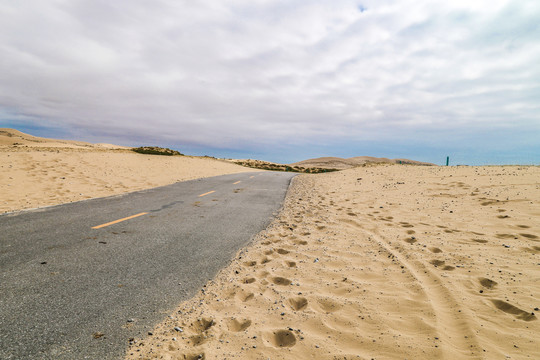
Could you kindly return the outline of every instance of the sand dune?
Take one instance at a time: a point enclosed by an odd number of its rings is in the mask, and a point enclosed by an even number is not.
[[[540,359],[538,308],[540,304],[540,167],[434,167],[389,165],[358,168],[327,174],[298,176],[294,181],[281,214],[251,245],[239,252],[235,260],[194,298],[184,303],[148,336],[141,336],[128,352],[128,359],[358,359]]]
[[[98,197],[114,195],[170,184],[174,182],[238,172],[256,171],[226,162],[213,159],[184,156],[162,156],[137,154],[123,147],[106,144],[95,144],[73,141],[38,138],[10,129],[0,129],[0,213],[52,205]]]
[[[109,144],[94,144],[80,141],[52,139],[37,137],[24,133],[14,129],[4,128],[0,128],[0,146],[26,147],[41,148],[45,147],[52,148],[92,149],[129,149],[126,147]]]
[[[290,164],[291,166],[314,167],[343,170],[371,163],[375,163],[380,164],[380,163],[397,164],[424,165],[433,165],[435,164],[406,159],[393,159],[364,156],[358,156],[345,159],[337,157],[324,157],[306,160]]]

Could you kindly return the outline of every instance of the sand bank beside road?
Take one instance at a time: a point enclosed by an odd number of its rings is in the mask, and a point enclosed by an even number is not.
[[[81,147],[70,147],[65,144],[61,147],[49,147],[47,143],[37,143],[43,145],[37,147],[35,143],[28,147],[7,145],[0,146],[0,213],[59,204],[86,199],[114,195],[166,185],[181,181],[241,172],[256,171],[226,162],[213,159],[184,156],[163,156],[138,154],[129,150],[109,149],[102,145]]]
[[[540,301],[540,167],[429,167],[389,165],[357,168],[334,173],[298,176],[294,180],[282,212],[268,228],[257,236],[252,245],[240,251],[229,267],[225,269],[194,298],[184,303],[159,326],[134,341],[126,356],[131,359],[388,359],[531,359],[540,357],[538,309]]]

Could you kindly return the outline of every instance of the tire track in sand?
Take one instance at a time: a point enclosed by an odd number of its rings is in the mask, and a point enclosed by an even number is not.
[[[413,277],[424,291],[431,304],[431,306],[436,317],[437,330],[440,334],[442,349],[445,358],[451,359],[455,359],[455,352],[459,352],[460,358],[466,358],[483,359],[484,357],[475,334],[472,330],[467,319],[469,315],[460,309],[460,304],[455,299],[450,288],[444,285],[439,276],[435,274],[420,261],[415,258],[413,254],[405,253],[389,244],[385,239],[374,231],[369,231],[353,220],[349,219],[339,219],[339,221],[366,234],[368,239],[380,247],[390,255],[394,257]]]

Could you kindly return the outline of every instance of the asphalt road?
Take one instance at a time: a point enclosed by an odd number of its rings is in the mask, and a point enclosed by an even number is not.
[[[90,200],[47,208],[0,216],[0,359],[120,359],[124,354],[130,338],[144,335],[174,310],[180,302],[190,298],[229,261],[237,251],[268,225],[281,206],[293,173],[257,172],[229,175],[177,183],[172,185],[113,197]],[[105,334],[96,339],[93,334]]]

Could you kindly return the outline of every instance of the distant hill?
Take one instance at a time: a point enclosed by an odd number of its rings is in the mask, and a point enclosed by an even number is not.
[[[336,169],[343,170],[363,165],[369,163],[407,164],[416,165],[433,166],[436,164],[429,163],[406,159],[393,159],[364,156],[346,158],[332,157],[324,157],[306,160],[290,164],[290,166],[310,167],[314,167],[330,169]]]
[[[86,149],[90,148],[107,149],[127,149],[127,147],[120,146],[109,144],[92,144],[87,142],[68,140],[51,139],[33,136],[14,129],[6,128],[0,128],[0,146],[21,147],[44,147],[65,148]]]

